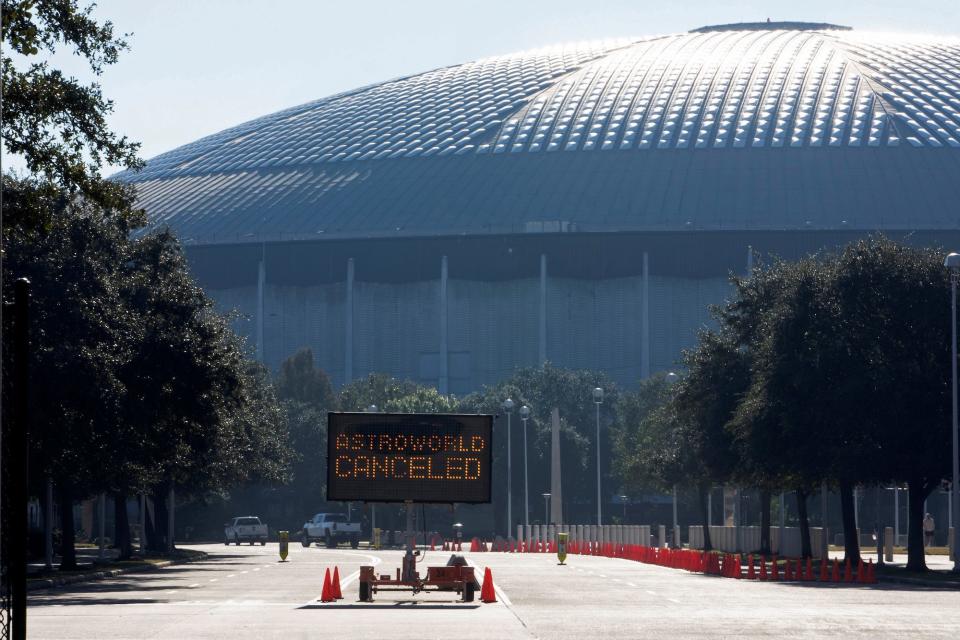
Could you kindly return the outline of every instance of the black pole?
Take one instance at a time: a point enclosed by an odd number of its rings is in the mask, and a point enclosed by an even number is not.
[[[8,469],[7,487],[10,511],[7,516],[9,525],[8,552],[9,564],[8,571],[11,593],[11,636],[13,640],[26,640],[26,595],[28,528],[27,516],[28,508],[28,470],[27,466],[29,435],[28,387],[29,353],[29,299],[30,283],[25,277],[15,281],[15,294],[12,339],[13,344],[12,361],[12,423],[7,430],[9,457],[4,461]]]

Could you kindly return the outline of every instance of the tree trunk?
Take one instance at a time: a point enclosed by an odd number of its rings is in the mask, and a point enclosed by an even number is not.
[[[58,506],[60,511],[61,527],[62,531],[60,552],[61,558],[60,571],[77,570],[75,546],[75,526],[73,514],[73,495],[66,487],[68,483],[64,482],[58,482],[59,492],[59,501]]]
[[[853,486],[851,482],[846,480],[841,480],[839,484],[840,492],[844,538],[845,554],[845,560],[849,560],[852,564],[856,565],[860,560],[860,555],[858,533],[856,529],[856,519],[854,509]]]
[[[923,525],[924,511],[924,503],[928,496],[930,491],[919,478],[910,478],[908,482],[908,545],[907,552],[908,556],[907,569],[914,571],[926,571]]]
[[[154,529],[156,546],[154,550],[158,553],[164,554],[168,552],[167,527],[167,502],[166,498],[169,492],[168,483],[164,482],[159,485],[153,492],[154,515]]]
[[[114,547],[119,550],[119,559],[124,560],[129,559],[132,555],[132,549],[128,515],[127,510],[127,498],[125,493],[121,492],[117,492],[113,495],[115,511],[115,542]]]
[[[698,495],[702,517],[703,531],[703,551],[711,551],[713,548],[710,533],[710,527],[708,505],[708,493],[710,489],[709,485],[701,484],[698,487]]]
[[[770,531],[771,517],[771,494],[769,490],[761,490],[760,497],[761,528],[760,537],[760,547],[759,552],[764,555],[769,555],[771,552],[771,535]]]
[[[812,557],[812,552],[809,520],[807,500],[808,496],[807,492],[803,489],[798,488],[795,492],[798,510],[801,541],[801,554],[804,559]]]

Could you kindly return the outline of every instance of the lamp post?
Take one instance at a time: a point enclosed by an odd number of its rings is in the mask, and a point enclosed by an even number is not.
[[[604,392],[602,388],[596,387],[592,392],[594,402],[596,406],[596,449],[597,471],[597,522],[598,526],[602,526],[602,510],[601,487],[600,447],[600,406],[603,401]]]
[[[677,487],[674,483],[672,494],[672,505],[673,529],[671,535],[675,540],[675,544],[679,546],[678,532],[679,528],[678,519],[678,508]],[[673,372],[669,372],[666,376],[667,383],[672,386],[679,380],[679,376]]]
[[[370,505],[371,523],[370,522],[371,530],[371,542],[374,538],[374,531],[376,528],[376,518],[375,503],[371,501]],[[366,412],[371,413],[376,413],[380,410],[378,408],[375,404],[371,404],[366,408]],[[348,504],[348,511],[349,509],[349,502]]]
[[[542,494],[545,501],[545,517],[544,521],[545,525],[549,523],[550,518],[549,517],[549,502],[551,495],[548,491]]]
[[[511,421],[512,411],[514,407],[514,401],[509,397],[503,402],[502,406],[507,415],[508,422],[507,435],[507,531],[508,535],[513,524],[512,519],[512,467],[511,444]]]
[[[527,421],[530,415],[530,408],[526,405],[522,405],[519,412],[523,425],[524,461],[524,526],[529,525],[528,483],[528,467],[527,444]]]
[[[957,285],[960,278],[960,253],[951,253],[944,259],[944,266],[949,270],[951,283],[951,361],[952,383],[952,489],[951,500],[954,514],[960,513],[960,467],[958,447],[958,411],[957,346],[957,309],[956,305]],[[960,573],[960,542],[958,532],[959,527],[955,526],[953,554],[954,566],[952,570],[956,573]]]

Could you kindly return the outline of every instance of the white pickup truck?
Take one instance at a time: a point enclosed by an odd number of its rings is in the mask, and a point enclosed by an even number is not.
[[[224,544],[228,545],[232,542],[238,545],[242,542],[249,542],[252,546],[256,541],[265,546],[269,534],[268,526],[260,521],[259,517],[254,516],[235,517],[231,522],[225,523],[224,527]]]
[[[311,543],[323,541],[328,548],[335,548],[339,543],[349,541],[352,548],[357,548],[359,544],[360,528],[360,523],[350,523],[346,515],[338,513],[319,513],[303,525],[301,540],[304,547],[309,547]]]

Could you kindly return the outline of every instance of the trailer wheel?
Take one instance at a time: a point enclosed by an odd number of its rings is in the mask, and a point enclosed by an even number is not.
[[[234,537],[234,542],[236,546],[240,546],[241,543],[238,535],[236,533]]]
[[[359,582],[359,597],[360,601],[364,602],[368,602],[372,601],[371,586],[369,582]]]
[[[304,530],[301,537],[301,543],[303,547],[309,547],[311,543],[310,537],[309,536],[306,530]]]
[[[475,586],[472,581],[464,583],[463,598],[463,602],[473,602],[475,594]]]
[[[336,539],[329,531],[326,531],[325,539],[325,543],[326,547],[331,549],[336,548],[337,544]]]
[[[352,549],[357,549],[359,545],[359,540],[358,536],[355,535],[351,537],[350,541],[350,545]]]

